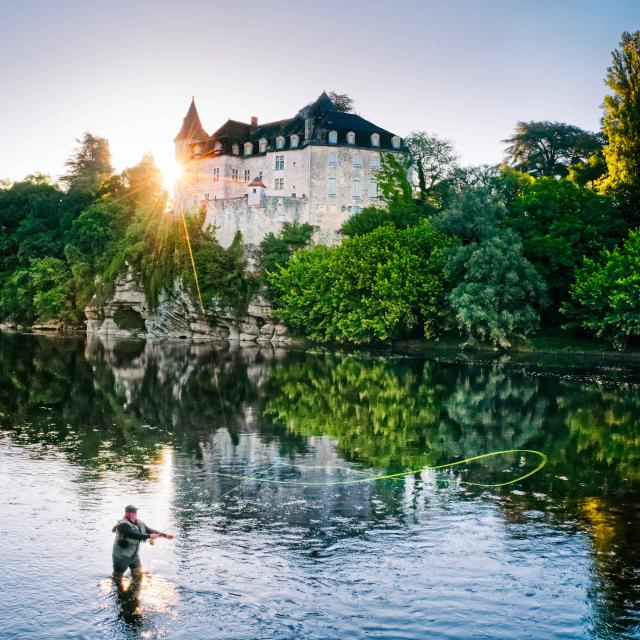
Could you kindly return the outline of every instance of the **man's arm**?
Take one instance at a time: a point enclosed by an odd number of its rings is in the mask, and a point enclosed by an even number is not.
[[[141,533],[127,522],[123,522],[118,525],[118,531],[123,535],[129,538],[139,540],[146,540],[150,538],[150,534],[148,533]],[[153,533],[151,530],[150,533]]]
[[[148,533],[152,534],[156,534],[161,537],[169,539],[173,539],[174,536],[154,529],[150,527],[145,524],[145,528]]]

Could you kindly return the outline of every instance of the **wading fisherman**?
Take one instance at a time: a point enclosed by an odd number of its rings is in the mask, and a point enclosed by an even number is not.
[[[129,567],[133,578],[137,579],[142,577],[143,571],[139,555],[139,546],[142,541],[151,540],[161,537],[168,539],[173,539],[173,535],[161,532],[149,527],[137,518],[137,507],[129,505],[125,507],[124,517],[118,521],[112,530],[116,535],[113,547],[112,556],[114,573],[112,577],[119,580]]]

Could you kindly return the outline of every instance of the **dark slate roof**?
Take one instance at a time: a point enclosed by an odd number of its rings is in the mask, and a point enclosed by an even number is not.
[[[209,139],[209,136],[203,128],[196,108],[194,98],[192,98],[192,101],[185,117],[184,117],[182,126],[178,134],[174,139],[174,142],[182,140],[198,140],[205,141]]]
[[[259,177],[255,177],[248,185],[248,187],[257,187],[266,188],[261,178]]]
[[[380,137],[380,149],[392,149],[391,139],[395,135],[355,114],[339,112],[325,91],[316,100],[305,106],[292,118],[261,124],[253,127],[249,124],[229,119],[209,137],[202,152],[206,154],[231,154],[234,143],[239,145],[239,155],[244,155],[243,145],[247,142],[253,142],[253,155],[259,155],[258,141],[264,137],[267,141],[267,151],[276,150],[276,137],[285,136],[285,150],[290,148],[290,138],[294,133],[299,136],[298,148],[310,144],[328,144],[329,131],[336,130],[338,134],[338,142],[336,146],[346,146],[347,132],[355,132],[355,146],[371,147],[371,133],[378,133]],[[313,117],[314,129],[310,140],[305,142],[305,121],[306,117]],[[219,143],[223,148],[216,151],[215,147]]]

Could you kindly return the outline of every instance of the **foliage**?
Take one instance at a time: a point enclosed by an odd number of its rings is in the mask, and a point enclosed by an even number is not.
[[[617,348],[624,348],[629,340],[640,337],[640,229],[632,230],[622,245],[611,250],[605,249],[596,259],[587,258],[582,268],[577,271],[575,282],[570,288],[571,300],[563,309],[571,324],[579,326],[596,336],[608,340]]]
[[[446,180],[457,167],[457,156],[450,141],[441,139],[436,135],[421,131],[417,131],[409,134],[405,141],[407,148],[408,146],[411,165],[416,172],[418,185],[418,198],[423,202],[429,202],[435,206],[442,205],[442,188]]]
[[[514,201],[510,209],[508,223],[521,237],[526,258],[531,261],[546,282],[552,302],[550,313],[557,314],[562,303],[566,301],[575,270],[580,266],[584,257],[594,257],[604,248],[612,248],[625,234],[625,225],[616,214],[614,203],[609,197],[599,195],[593,191],[576,185],[568,180],[555,180],[551,178],[540,178],[526,187]]]
[[[620,47],[612,53],[612,65],[607,69],[606,84],[612,93],[604,97],[603,130],[607,138],[604,153],[608,169],[608,177],[603,181],[602,188],[614,190],[624,205],[625,216],[636,225],[640,220],[640,30],[633,33],[624,32],[621,38]]]
[[[69,189],[77,189],[95,193],[102,183],[113,175],[108,141],[104,138],[95,136],[86,131],[82,138],[76,140],[79,146],[65,164],[68,170],[67,174],[63,177],[63,181],[68,185]]]
[[[602,147],[603,142],[601,136],[565,123],[544,121],[532,121],[528,122],[518,121],[514,135],[503,141],[509,145],[506,150],[508,163],[514,168],[537,177],[566,177],[569,165],[587,161],[591,155]]]
[[[352,112],[354,105],[354,100],[346,94],[339,94],[333,91],[329,92],[329,96],[338,111],[343,112]]]
[[[464,193],[454,206],[440,214],[436,220],[437,227],[460,238],[461,245],[450,250],[446,273],[455,285],[448,297],[456,327],[465,334],[469,343],[486,342],[502,348],[510,348],[513,337],[524,337],[537,328],[539,320],[539,309],[544,304],[546,293],[544,284],[531,263],[524,257],[521,243],[517,235],[502,225],[505,215],[505,206],[482,190]]]
[[[404,334],[419,324],[427,336],[436,336],[442,320],[445,285],[443,277],[443,250],[450,242],[444,235],[436,231],[428,221],[423,221],[419,226],[401,230],[385,226],[377,228],[371,233],[346,240],[342,245],[329,249],[323,246],[297,252],[284,267],[270,276],[270,283],[277,293],[275,313],[285,324],[315,340],[360,343],[376,340],[388,340]]]
[[[341,228],[341,234],[345,237],[350,238],[359,235],[364,235],[382,226],[389,226],[401,229],[416,225],[427,216],[428,208],[413,204],[412,205],[401,207],[397,206],[390,209],[371,206],[364,209],[348,218],[343,224]]]
[[[374,173],[377,183],[378,192],[380,200],[387,205],[388,209],[405,208],[414,206],[412,188],[408,175],[410,167],[409,161],[399,159],[395,154],[387,153],[383,153],[381,159],[381,166],[379,170]]]
[[[258,264],[261,284],[268,285],[268,275],[277,271],[279,267],[284,265],[295,251],[308,245],[314,229],[312,225],[305,223],[285,222],[279,234],[268,233],[259,245]],[[270,290],[272,296],[276,293]]]

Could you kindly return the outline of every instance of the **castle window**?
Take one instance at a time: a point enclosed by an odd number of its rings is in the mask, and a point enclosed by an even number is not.
[[[369,186],[369,196],[372,200],[376,200],[378,197],[378,185],[376,180],[371,180]]]
[[[362,167],[362,156],[359,154],[357,154],[353,156],[353,166],[354,168],[358,168]]]
[[[281,222],[285,222],[286,220],[286,214],[283,212],[278,212],[277,215],[278,221]]]
[[[328,161],[329,165],[334,165],[334,166],[338,164],[338,156],[337,152],[330,152],[329,155]]]
[[[232,153],[235,155],[239,155],[239,145],[236,143],[234,143],[232,147]]]
[[[353,199],[359,200],[361,197],[361,184],[359,179],[354,179],[352,182],[352,195]]]
[[[284,190],[284,178],[276,178],[275,181],[274,186],[274,190]]]
[[[375,133],[374,132],[371,136],[371,143],[373,147],[379,147],[380,145],[380,138],[379,134]]]
[[[337,131],[333,130],[329,132],[328,139],[330,144],[337,144],[338,138],[338,136]]]
[[[371,171],[375,171],[379,170],[381,165],[380,160],[380,156],[376,155],[371,157]]]
[[[253,144],[250,142],[246,142],[244,145],[244,155],[251,155],[253,152]]]
[[[285,138],[282,136],[278,136],[276,139],[276,148],[279,149],[284,149],[285,143]]]
[[[212,173],[213,178],[213,182],[218,182],[220,177],[220,170],[217,166],[216,168],[213,168]]]
[[[205,196],[205,200],[208,201],[210,199],[210,195],[209,193],[205,193],[204,196]]]
[[[267,141],[265,138],[261,138],[259,141],[259,152],[262,153],[266,152],[267,146]]]
[[[347,144],[353,145],[354,143],[355,145],[355,133],[353,132],[348,132],[347,135]]]
[[[279,155],[275,156],[275,169],[278,170],[284,170],[285,166],[285,164],[284,155]]]
[[[249,182],[250,180],[250,171],[249,169],[245,169],[244,174],[244,180],[245,182]]]
[[[214,148],[215,151],[221,151],[223,148],[223,146],[221,142],[220,141],[216,141]]]
[[[238,181],[239,179],[239,171],[237,168],[233,168],[232,171],[232,180],[234,181]]]
[[[290,147],[293,148],[297,148],[299,143],[299,136],[295,134],[293,134],[290,139]]]
[[[392,139],[392,147],[395,149],[399,149],[401,144],[401,140],[399,136],[393,136]]]
[[[336,178],[329,178],[328,181],[327,189],[327,193],[328,197],[335,198],[337,195],[337,182]]]
[[[202,145],[200,144],[196,144],[194,147],[194,152],[195,154],[199,154],[202,153]]]

